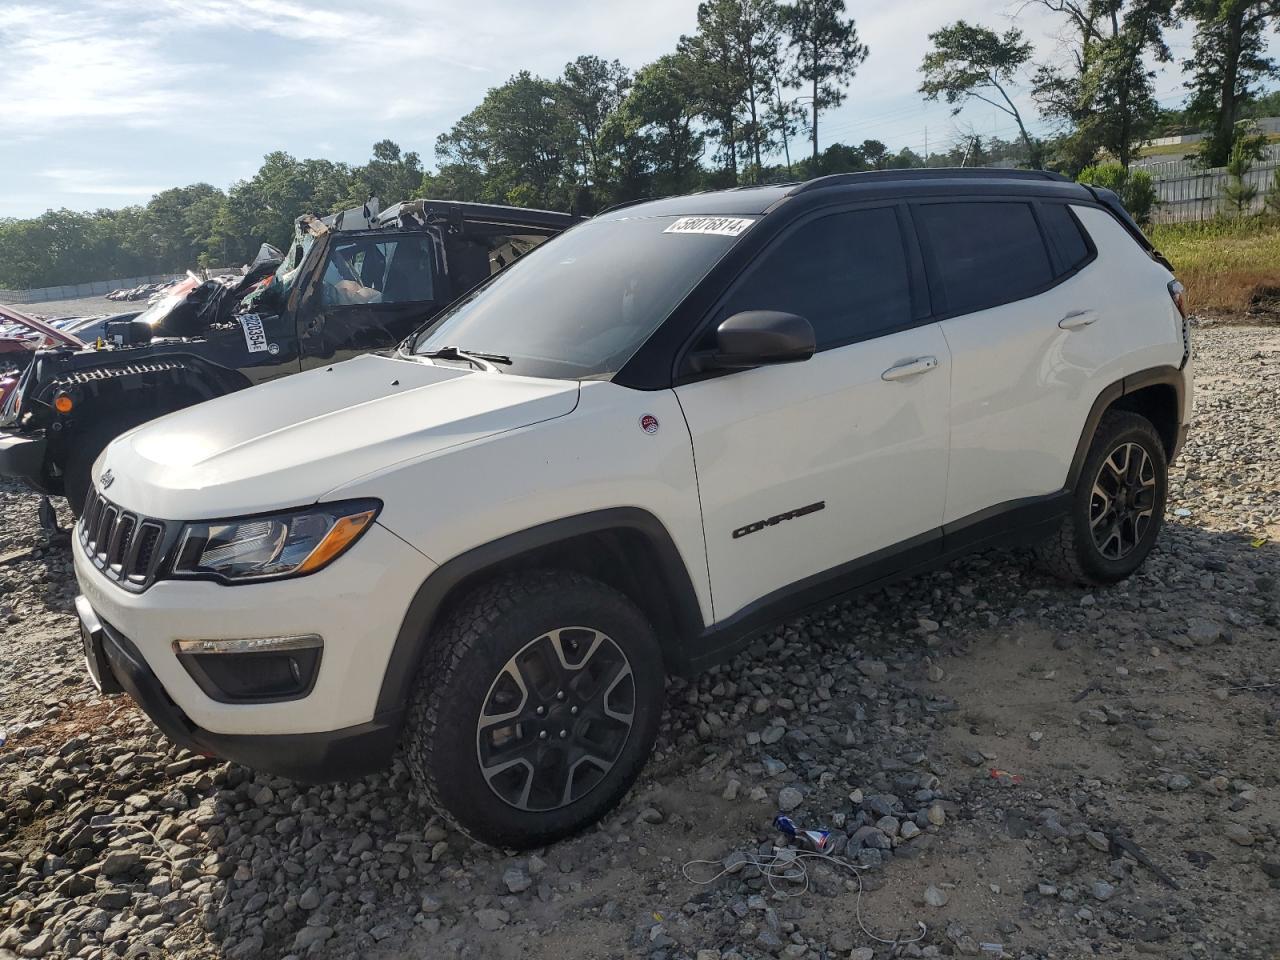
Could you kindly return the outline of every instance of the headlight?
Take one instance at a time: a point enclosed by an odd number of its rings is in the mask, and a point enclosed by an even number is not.
[[[189,524],[183,530],[172,572],[174,576],[207,577],[237,582],[305,575],[322,569],[348,549],[372,523],[382,505],[375,499],[325,504],[280,514]]]

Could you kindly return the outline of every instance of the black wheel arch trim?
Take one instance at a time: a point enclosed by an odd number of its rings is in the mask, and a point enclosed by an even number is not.
[[[448,560],[429,575],[413,597],[398,632],[384,674],[376,708],[376,718],[399,716],[408,702],[432,624],[455,589],[479,574],[537,551],[585,535],[630,531],[644,537],[659,559],[659,571],[677,629],[675,637],[658,632],[665,658],[673,657],[685,639],[699,635],[705,628],[701,607],[687,567],[664,524],[650,512],[636,507],[615,507],[554,520],[498,538]]]
[[[1117,400],[1150,386],[1161,385],[1172,387],[1175,394],[1177,426],[1175,433],[1176,440],[1174,448],[1168,451],[1168,461],[1172,464],[1179,451],[1186,432],[1182,417],[1182,413],[1186,391],[1186,369],[1171,365],[1163,365],[1136,372],[1118,380],[1104,388],[1095,400],[1086,419],[1071,465],[1066,487],[1070,490],[1075,486],[1099,423],[1106,412]]]

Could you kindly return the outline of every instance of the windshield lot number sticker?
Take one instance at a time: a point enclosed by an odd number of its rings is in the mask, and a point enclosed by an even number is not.
[[[254,314],[246,314],[240,318],[245,337],[247,348],[250,353],[267,352],[269,349],[260,315]]]
[[[741,235],[754,223],[754,219],[746,218],[697,216],[693,217],[681,217],[665,229],[664,233],[716,235],[734,237]]]

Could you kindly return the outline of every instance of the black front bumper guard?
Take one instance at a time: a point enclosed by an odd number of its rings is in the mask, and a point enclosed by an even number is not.
[[[349,780],[382,770],[390,764],[397,744],[400,715],[382,716],[360,725],[318,733],[266,735],[219,734],[197,727],[170,698],[133,643],[113,627],[100,620],[84,596],[78,596],[75,604],[80,620],[86,665],[104,694],[127,693],[172,742],[195,753],[233,761],[248,767],[307,783],[321,783]]]

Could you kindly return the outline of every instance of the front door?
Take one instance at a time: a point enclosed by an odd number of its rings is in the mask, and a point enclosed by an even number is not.
[[[716,312],[710,330],[727,317],[744,310],[777,310],[803,315],[815,328],[818,352],[808,361],[728,373],[676,387],[693,441],[716,620],[726,620],[763,598],[885,550],[886,560],[911,541],[931,541],[941,523],[947,475],[950,358],[938,324],[914,322],[912,267],[897,207],[880,206],[824,215],[804,221],[776,240],[755,261]]]
[[[302,346],[304,369],[340,361],[365,353],[393,348],[448,302],[449,296],[437,265],[435,240],[424,232],[388,233],[380,231],[375,234],[337,235],[330,245],[320,284],[300,309],[297,322]]]

